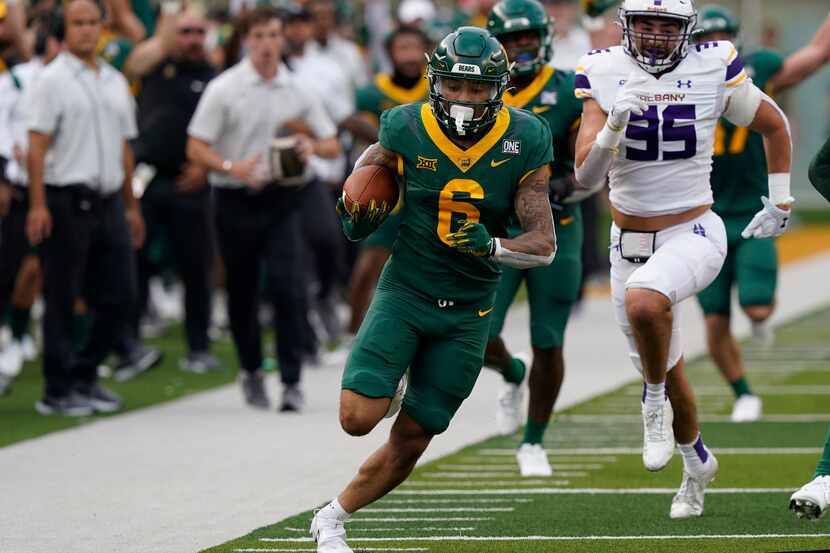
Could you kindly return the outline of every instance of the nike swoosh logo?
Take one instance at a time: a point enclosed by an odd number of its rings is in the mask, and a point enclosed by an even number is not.
[[[494,307],[490,307],[489,309],[483,310],[478,310],[478,316],[480,317],[484,317],[493,311]]]
[[[536,114],[543,113],[547,111],[552,107],[550,106],[536,106],[532,108],[532,112]]]
[[[491,168],[495,168],[511,160],[509,159],[511,158],[507,158],[499,161],[493,160],[491,160],[490,164]]]
[[[566,226],[572,223],[575,217],[571,216],[560,219],[560,225],[562,226]]]

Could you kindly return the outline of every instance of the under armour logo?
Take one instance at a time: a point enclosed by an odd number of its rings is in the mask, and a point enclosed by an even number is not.
[[[437,303],[439,308],[453,307],[454,305],[454,300],[438,299]]]
[[[692,80],[682,81],[684,80],[677,80],[677,88],[681,88],[685,87],[690,88],[692,87]]]
[[[707,236],[706,235],[705,228],[700,224],[694,224],[693,227],[693,233],[703,237]]]

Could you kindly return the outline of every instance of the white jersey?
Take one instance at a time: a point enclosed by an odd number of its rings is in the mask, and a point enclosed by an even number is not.
[[[576,70],[575,93],[578,98],[594,98],[606,113],[611,110],[620,88],[634,69],[649,76],[647,104],[649,109],[641,116],[632,115],[619,147],[619,152],[609,172],[610,200],[614,207],[625,214],[645,217],[682,212],[698,206],[714,203],[709,180],[716,124],[726,107],[728,98],[742,85],[748,86],[751,82],[733,45],[728,40],[691,45],[687,56],[675,69],[656,78],[643,71],[621,46],[594,50],[583,56]]]

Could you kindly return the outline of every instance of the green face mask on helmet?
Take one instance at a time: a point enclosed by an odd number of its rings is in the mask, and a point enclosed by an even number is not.
[[[502,97],[509,81],[509,67],[506,53],[498,40],[487,31],[474,27],[460,27],[442,40],[430,57],[427,70],[429,85],[429,103],[438,122],[444,130],[456,136],[463,137],[475,136],[489,127],[495,120],[502,106]],[[446,81],[471,81],[488,85],[490,92],[486,100],[478,102],[452,100],[446,97]]]
[[[740,23],[737,17],[728,8],[718,5],[712,4],[703,6],[699,9],[698,20],[698,39],[705,39],[706,35],[719,32],[728,34],[735,39],[740,31]]]
[[[488,17],[487,29],[502,42],[506,35],[519,32],[534,31],[539,34],[539,49],[534,53],[523,53],[511,59],[511,76],[516,77],[522,77],[537,74],[551,58],[553,53],[553,23],[542,4],[535,0],[503,0],[494,6]]]

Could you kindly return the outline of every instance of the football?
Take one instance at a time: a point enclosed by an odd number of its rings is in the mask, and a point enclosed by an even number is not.
[[[389,206],[390,211],[397,204],[399,191],[394,173],[384,166],[374,165],[367,165],[359,168],[352,172],[343,185],[343,200],[347,209],[351,212],[353,203],[359,204],[359,211],[364,213],[372,199],[379,205],[385,201]]]

